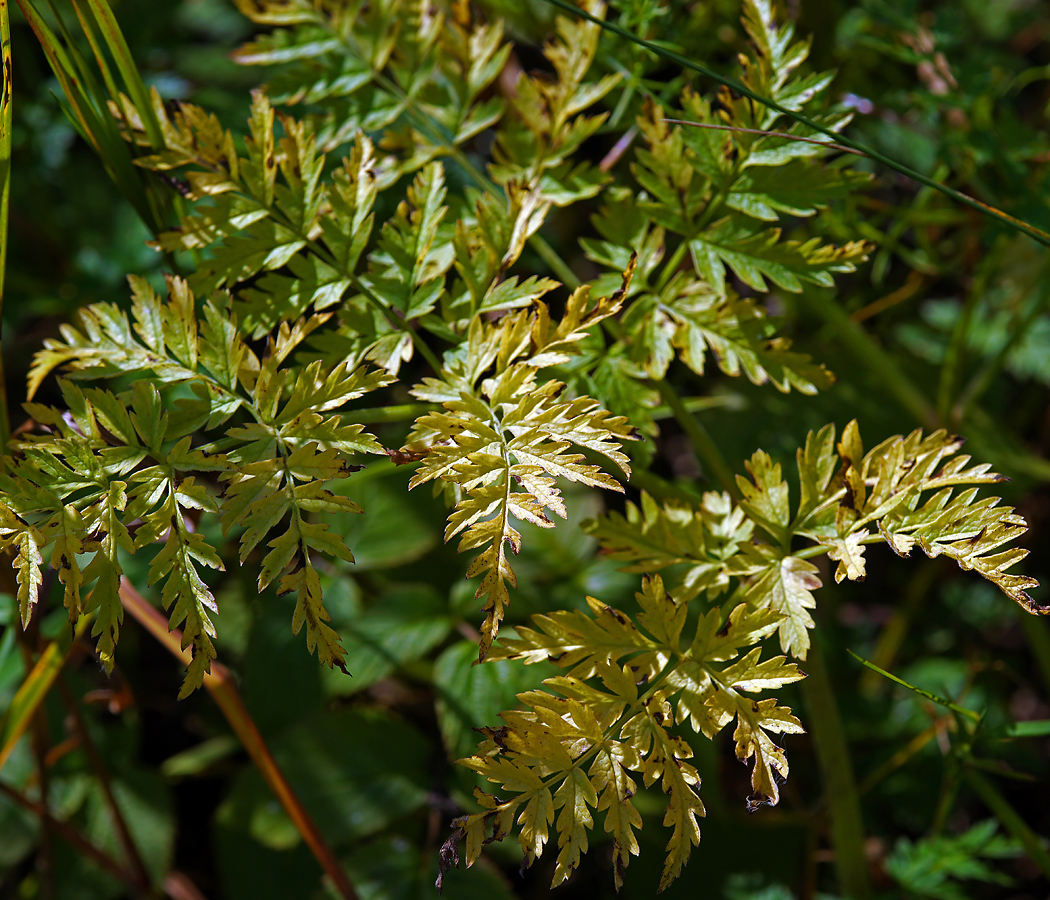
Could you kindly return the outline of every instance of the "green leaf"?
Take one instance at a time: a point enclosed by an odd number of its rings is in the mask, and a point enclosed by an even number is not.
[[[899,838],[887,862],[887,872],[904,889],[917,896],[949,900],[962,900],[971,894],[963,889],[959,882],[975,881],[1009,886],[1014,881],[1004,873],[995,870],[984,861],[1011,858],[1020,854],[1021,848],[1017,841],[997,834],[997,822],[992,819],[977,824],[962,834],[929,838],[914,842],[904,838]]]
[[[803,241],[780,241],[780,228],[770,228],[748,223],[742,219],[731,217],[720,220],[688,241],[697,274],[722,295],[726,291],[724,267],[728,267],[747,285],[758,291],[768,291],[767,277],[783,290],[799,293],[804,282],[826,287],[833,286],[832,274],[854,272],[856,265],[866,259],[869,248],[863,241],[852,242],[839,247],[821,244],[818,237]]]
[[[372,606],[356,610],[352,618],[333,610],[333,618],[346,649],[347,666],[352,678],[339,673],[325,679],[331,693],[352,694],[365,689],[402,666],[425,656],[445,639],[454,626],[446,605],[430,586],[409,584],[395,587],[383,594]]]
[[[412,392],[419,399],[442,402],[444,411],[419,417],[405,450],[423,456],[421,467],[409,483],[410,489],[437,478],[459,489],[457,505],[446,526],[445,541],[461,533],[460,550],[483,548],[467,571],[467,577],[483,576],[475,597],[485,598],[480,660],[486,657],[510,599],[506,584],[516,585],[516,577],[506,555],[507,545],[517,554],[521,539],[512,519],[546,528],[554,527],[547,510],[565,519],[566,511],[556,479],[622,491],[618,482],[580,454],[567,452],[574,446],[603,455],[629,474],[629,462],[619,443],[636,437],[624,418],[611,415],[588,396],[561,400],[565,385],[556,381],[537,384],[538,367],[567,359],[588,326],[617,307],[619,299],[587,311],[587,292],[578,292],[555,329],[542,303],[535,315],[521,313],[506,317],[497,327],[474,320],[464,356],[454,355],[446,366],[443,381],[428,378]],[[475,388],[475,383],[494,362],[497,371]],[[513,362],[515,357],[528,354],[528,362]]]
[[[401,313],[406,320],[426,315],[435,307],[444,288],[444,276],[453,263],[453,248],[449,240],[439,240],[439,228],[448,208],[442,204],[446,194],[443,171],[438,164],[430,164],[420,172],[408,192],[408,199],[399,206],[393,218],[384,225],[378,248],[370,257],[370,273],[377,292]]]
[[[538,687],[545,677],[554,673],[554,668],[545,664],[531,669],[497,657],[498,644],[484,664],[478,665],[476,647],[471,641],[459,641],[442,652],[435,662],[433,681],[439,693],[436,709],[444,745],[450,757],[458,758],[468,754],[476,741],[474,730],[495,721],[500,712],[513,706],[515,695]]]
[[[778,628],[781,649],[794,658],[805,660],[810,646],[809,631],[816,625],[808,610],[815,608],[816,604],[812,592],[822,586],[816,566],[809,562],[792,556],[788,556],[774,562],[765,573],[756,578],[747,588],[746,600],[757,609],[769,608],[784,615]]]

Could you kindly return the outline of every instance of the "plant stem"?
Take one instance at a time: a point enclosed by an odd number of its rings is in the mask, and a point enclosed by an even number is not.
[[[132,877],[121,867],[119,863],[84,837],[74,828],[67,823],[54,817],[43,804],[32,800],[12,788],[4,782],[0,780],[0,793],[28,811],[36,815],[83,857],[120,880],[125,882],[132,891],[139,893],[139,888]]]
[[[61,676],[56,683],[60,695],[70,715],[81,746],[87,756],[110,811],[117,834],[130,868],[131,875],[140,891],[148,894],[151,884],[151,878],[114,794],[110,777],[102,757],[91,736],[86,722],[77,702]]]
[[[830,816],[830,835],[840,891],[852,900],[865,900],[872,895],[864,846],[864,834],[858,794],[847,743],[833,688],[823,659],[819,640],[815,640],[808,655],[806,669],[809,676],[800,684],[808,712],[807,726],[812,736],[824,783],[824,793]]]
[[[1045,847],[1043,839],[1034,833],[1016,811],[985,776],[971,767],[967,767],[964,772],[964,779],[1007,830],[1023,845],[1030,858],[1035,862],[1046,876],[1050,878],[1050,853]]]
[[[717,446],[701,423],[687,408],[675,390],[664,380],[649,381],[649,385],[658,391],[662,399],[689,438],[709,473],[735,500],[739,500],[739,492],[732,472]]]
[[[805,292],[806,301],[817,314],[833,328],[836,337],[874,373],[898,402],[924,426],[928,428],[936,427],[937,419],[936,412],[924,395],[900,370],[898,362],[878,345],[863,328],[851,320],[846,312],[822,292],[817,290]]]
[[[289,784],[235,687],[233,675],[221,663],[213,662],[209,673],[204,676],[204,683],[234,732],[241,741],[264,781],[279,801],[305,842],[343,900],[358,900],[358,895],[344,869],[322,833]],[[166,618],[142,597],[126,578],[121,578],[120,594],[123,607],[175,657],[188,664],[190,653],[182,648],[182,635],[178,629],[169,630]]]

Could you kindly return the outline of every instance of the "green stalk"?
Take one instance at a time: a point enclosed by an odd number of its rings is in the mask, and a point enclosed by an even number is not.
[[[2,319],[8,236],[11,176],[13,97],[11,44],[8,0],[0,0],[0,75],[2,82],[0,89],[0,324]],[[10,434],[9,412],[7,406],[6,383],[2,356],[0,352],[0,452],[5,448]]]
[[[733,474],[721,452],[699,420],[687,408],[675,390],[664,380],[649,381],[649,385],[658,391],[662,399],[686,434],[709,473],[735,500],[739,500],[739,491]]]
[[[886,389],[894,396],[901,406],[914,416],[921,424],[928,428],[935,427],[937,420],[936,413],[921,390],[901,373],[897,361],[879,346],[860,325],[852,321],[844,310],[820,291],[809,291],[804,295],[807,303],[833,328],[836,337],[878,377]]]
[[[808,676],[800,685],[808,713],[807,726],[812,737],[824,784],[824,794],[830,816],[829,828],[839,889],[849,900],[867,900],[872,894],[864,845],[864,833],[858,792],[852,768],[851,758],[833,688],[823,658],[819,641],[814,641],[808,655],[806,668]]]
[[[928,186],[985,215],[1033,238],[1043,245],[1050,246],[1050,234],[944,184],[905,165],[860,142],[832,131],[806,116],[783,106],[771,99],[757,94],[736,79],[720,74],[673,51],[639,37],[618,25],[599,18],[565,0],[545,0],[551,4],[578,17],[588,20],[604,29],[645,48],[659,57],[696,72],[819,133],[900,173],[921,184]]]
[[[1050,630],[1047,625],[1047,621],[1043,617],[1031,615],[1019,608],[1015,608],[1022,629],[1028,642],[1030,649],[1043,683],[1046,694],[1050,697]]]
[[[370,424],[405,421],[412,420],[436,408],[433,404],[423,403],[408,403],[388,406],[348,411],[340,415],[342,420],[349,423]]]
[[[1022,845],[1029,856],[1047,877],[1050,877],[1050,855],[1042,838],[1033,832],[1023,819],[985,776],[972,767],[966,767],[964,774],[965,781],[974,791],[1002,824]]]

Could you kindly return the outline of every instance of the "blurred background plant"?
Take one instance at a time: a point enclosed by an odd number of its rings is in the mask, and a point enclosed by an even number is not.
[[[205,690],[177,702],[181,669],[155,628],[127,626],[113,677],[102,674],[85,644],[69,641],[65,611],[52,600],[22,634],[11,585],[0,604],[0,762],[0,897],[306,898],[353,891],[366,898],[430,896],[448,820],[468,806],[473,777],[449,762],[473,751],[475,733],[553,670],[503,661],[476,666],[476,603],[454,548],[439,541],[443,505],[420,491],[406,494],[407,473],[382,463],[351,479],[345,493],[377,515],[336,518],[358,563],[326,573],[326,603],[347,647],[353,678],[323,668],[288,628],[289,611],[233,565],[217,584],[219,669]],[[872,437],[942,426],[969,438],[968,451],[1013,478],[1003,494],[1030,522],[1028,572],[1046,583],[1050,425],[1050,261],[1045,247],[893,172],[857,159],[876,179],[805,226],[838,244],[862,236],[877,245],[870,263],[832,289],[811,286],[766,297],[797,344],[837,374],[837,384],[812,398],[711,374],[698,380],[672,372],[732,471],[758,447],[788,463],[809,429],[858,417]],[[842,777],[858,795],[871,895],[1042,899],[1048,890],[1037,837],[1049,833],[1050,733],[1012,723],[1050,720],[1050,632],[983,582],[938,561],[899,560],[883,548],[864,583],[823,588],[815,665],[827,667],[851,758]],[[786,7],[813,40],[813,68],[838,68],[833,95],[856,113],[848,134],[1040,229],[1049,229],[1050,4],[1033,0],[994,3],[801,0]],[[11,424],[17,428],[31,354],[81,307],[100,300],[124,302],[126,274],[157,275],[173,263],[145,245],[172,192],[138,174],[139,205],[72,123],[76,116],[24,15],[10,14],[14,65],[9,245],[3,311],[3,351]],[[759,900],[840,896],[833,865],[840,837],[829,831],[829,771],[810,735],[788,737],[794,767],[779,807],[747,814],[747,775],[727,743],[695,745],[707,811],[700,848],[667,895]],[[135,3],[112,4],[143,81],[169,99],[198,102],[232,128],[248,119],[249,89],[274,73],[236,64],[230,54],[258,29],[225,0]],[[531,529],[516,567],[519,582],[508,624],[548,610],[580,608],[585,593],[627,605],[638,585],[576,528]],[[726,73],[744,44],[737,2],[613,1],[609,18],[643,37],[676,35],[673,49]],[[645,97],[674,98],[695,77],[612,35],[604,36],[598,64],[626,79],[592,148],[595,164],[629,139]],[[517,847],[492,844],[485,865],[449,875],[444,888],[453,898],[539,896],[550,882],[553,854],[519,877]],[[718,486],[670,411],[658,409],[657,474],[687,495]],[[506,17],[516,46],[507,70],[537,68],[556,11],[544,2],[491,0],[478,6]],[[579,205],[553,217],[543,233],[575,272],[598,274],[574,238],[591,230]],[[643,853],[627,872],[622,897],[652,895],[667,834],[653,821],[639,833]],[[612,896],[607,850],[598,845],[561,892],[563,896]],[[983,715],[980,723],[893,683],[846,654],[847,647],[911,684]],[[59,1],[41,18],[92,60],[72,5]],[[570,527],[602,511],[601,499],[582,492],[569,495]],[[811,715],[815,699],[787,686],[780,699]],[[661,798],[640,794],[637,806],[655,821],[662,815]],[[131,559],[128,580],[144,587],[148,566]],[[379,425],[394,447],[405,429]],[[129,611],[148,627],[146,603]],[[43,596],[62,594],[52,577]],[[282,784],[299,799],[282,803]]]

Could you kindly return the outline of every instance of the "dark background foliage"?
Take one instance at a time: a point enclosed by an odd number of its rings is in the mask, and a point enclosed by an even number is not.
[[[449,759],[471,752],[475,733],[548,672],[504,662],[474,668],[476,605],[453,547],[440,543],[441,505],[392,468],[351,482],[346,491],[370,510],[367,519],[338,523],[358,559],[352,577],[334,572],[325,595],[348,646],[353,678],[323,670],[289,629],[291,601],[259,593],[234,565],[217,584],[220,658],[233,669],[249,710],[298,793],[338,852],[363,897],[431,897],[439,848],[472,783]],[[684,395],[704,395],[703,422],[735,472],[758,446],[787,463],[809,429],[858,417],[869,440],[940,424],[968,437],[968,450],[1013,478],[1004,495],[1030,522],[1028,573],[1047,581],[1050,327],[1047,250],[900,176],[868,166],[876,175],[870,189],[820,215],[816,226],[837,242],[863,237],[877,244],[871,261],[836,287],[768,298],[799,345],[837,374],[837,385],[812,399],[717,376],[681,385]],[[934,831],[956,837],[993,816],[957,774],[950,715],[865,670],[844,651],[848,647],[912,683],[985,713],[989,725],[1050,717],[1050,632],[985,583],[938,561],[897,560],[885,547],[871,557],[867,581],[823,588],[818,638],[835,687],[862,799],[872,876],[883,896],[932,896],[906,865],[946,866],[959,844],[908,846]],[[149,870],[185,873],[207,898],[320,897],[320,869],[205,692],[177,702],[180,668],[148,634],[126,627],[114,676],[108,679],[85,650],[72,660],[31,739],[22,742],[0,776],[10,786],[32,784],[45,757],[51,805],[100,847],[121,853],[89,747],[93,746]],[[800,0],[787,6],[814,41],[814,65],[839,69],[832,91],[858,112],[849,134],[1041,228],[1050,228],[1047,121],[1050,87],[1050,4],[1035,1]],[[160,272],[166,262],[144,244],[148,234],[61,112],[60,92],[30,31],[15,12],[12,31],[16,74],[11,240],[2,336],[10,407],[18,411],[32,354],[79,306],[126,297],[125,274]],[[786,738],[793,765],[779,808],[746,813],[747,775],[724,736],[714,744],[695,742],[707,809],[701,845],[668,896],[776,900],[834,892],[821,773],[809,735]],[[228,126],[243,122],[257,71],[236,66],[227,55],[252,29],[224,0],[139,3],[113,4],[142,72],[167,97],[192,100],[218,113]],[[0,796],[0,897],[101,898],[127,896],[126,889],[32,816]],[[563,527],[527,536],[510,624],[547,609],[580,607],[587,593],[627,604],[637,585],[578,531]],[[1050,743],[1044,738],[981,743],[998,789],[1036,833],[1049,834]],[[735,2],[626,4],[644,29],[646,14],[670,5],[686,25],[679,42],[689,56],[727,71],[742,40]],[[519,877],[517,845],[492,845],[485,864],[451,875],[445,891],[454,898],[546,895],[554,854]],[[1042,899],[1049,886],[1024,855],[990,862],[998,882],[966,881],[961,897]],[[628,870],[623,897],[647,897],[654,892],[667,833],[660,827],[661,800],[643,798],[642,856]],[[543,3],[491,3],[511,20],[520,65],[538,67],[553,11]],[[698,492],[713,487],[676,424],[666,420],[657,443],[659,472]],[[6,706],[25,674],[9,596],[0,606],[0,707]],[[592,850],[561,896],[612,896],[607,849],[596,831]],[[574,239],[590,227],[571,211],[553,219],[546,234],[579,273],[595,275]],[[59,588],[46,594],[26,646],[65,627]],[[646,91],[679,90],[681,72],[640,61]],[[590,148],[598,160],[630,126],[636,108],[621,110]],[[593,495],[569,497],[575,522],[599,511]],[[606,56],[630,67],[642,57],[610,38]],[[785,687],[779,699],[806,715],[800,691]],[[144,586],[145,564],[127,574]]]

